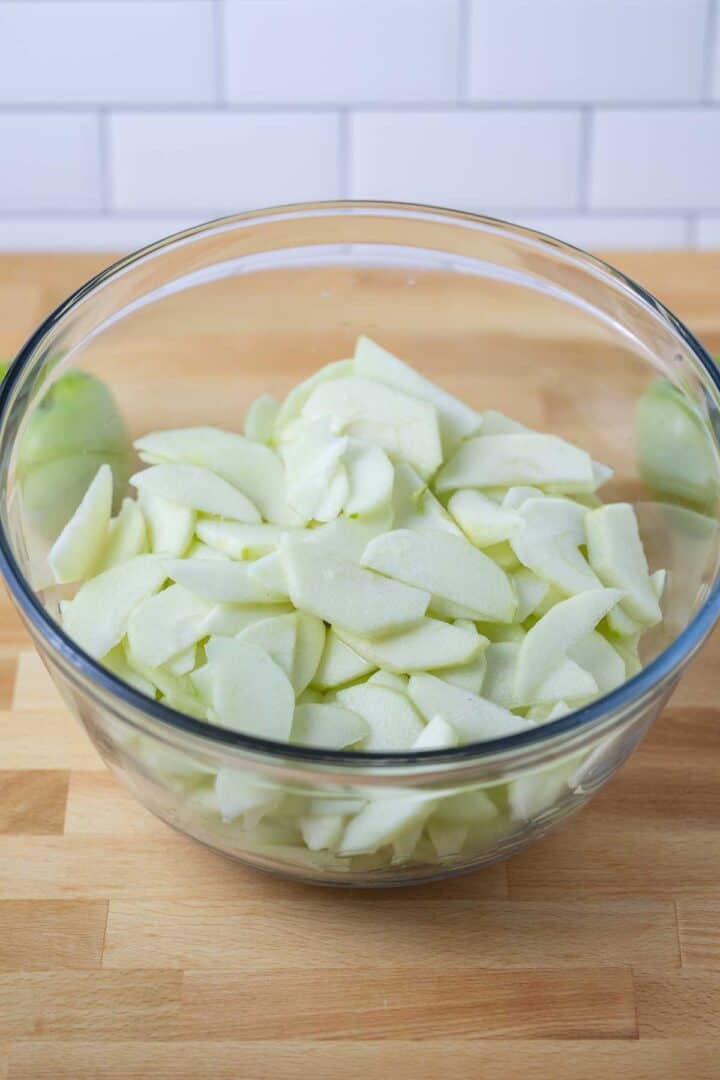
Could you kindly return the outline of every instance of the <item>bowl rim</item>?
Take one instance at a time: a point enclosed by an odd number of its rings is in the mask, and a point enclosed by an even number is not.
[[[293,762],[353,769],[467,765],[518,751],[541,748],[561,738],[583,732],[637,704],[659,686],[670,682],[697,650],[720,616],[720,574],[716,577],[702,605],[679,635],[653,660],[636,675],[593,702],[558,719],[515,734],[441,750],[386,752],[335,750],[299,746],[235,732],[192,717],[147,696],[121,680],[73,642],[46,610],[20,569],[0,515],[0,570],[22,614],[52,651],[64,659],[76,679],[79,675],[121,703],[169,728],[213,743],[273,759],[286,765]],[[282,219],[348,213],[381,214],[491,230],[567,257],[602,278],[609,278],[673,328],[720,395],[720,372],[710,356],[686,325],[649,291],[609,263],[573,245],[537,230],[488,215],[430,205],[397,201],[345,199],[286,204],[225,215],[166,236],[111,263],[70,294],[43,321],[20,348],[0,386],[0,431],[16,385],[41,342],[74,307],[130,268],[166,250],[218,230]],[[127,723],[138,722],[120,713]]]

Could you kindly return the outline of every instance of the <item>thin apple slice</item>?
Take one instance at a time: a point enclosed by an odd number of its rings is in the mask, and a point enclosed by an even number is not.
[[[459,791],[440,800],[432,819],[442,824],[461,826],[470,826],[491,821],[497,818],[499,813],[497,806],[485,790],[471,788]]]
[[[521,520],[517,512],[498,505],[478,491],[471,489],[455,491],[448,503],[448,510],[470,541],[478,547],[484,548],[509,539],[514,536],[521,525]]]
[[[290,742],[298,745],[340,750],[360,743],[369,736],[370,730],[365,720],[353,709],[334,703],[296,705]]]
[[[218,808],[224,822],[231,822],[250,811],[263,810],[267,812],[276,807],[282,799],[282,791],[278,788],[259,784],[249,775],[238,770],[223,768],[218,771],[215,783],[215,791]]]
[[[339,815],[325,815],[327,816],[301,817],[298,822],[304,842],[310,851],[333,850],[338,846],[344,831],[344,818]]]
[[[622,657],[600,633],[594,631],[586,637],[580,640],[568,650],[568,656],[593,676],[601,693],[606,694],[622,684],[626,678],[625,663]]]
[[[168,577],[203,600],[227,603],[272,604],[287,601],[287,594],[279,594],[270,590],[251,573],[252,563],[243,563],[224,559],[166,559],[165,566]]]
[[[169,673],[174,676],[180,676],[189,674],[196,667],[197,649],[197,645],[194,643],[183,650],[182,650],[168,660],[165,665]]]
[[[350,376],[323,382],[317,386],[303,407],[303,416],[310,421],[329,417],[337,434],[347,434],[375,443],[399,460],[409,462],[424,477],[431,476],[442,462],[442,452],[436,410],[433,406],[374,380],[355,376]]]
[[[350,488],[348,474],[343,461],[348,442],[347,437],[338,436],[333,431],[329,417],[322,417],[312,422],[307,422],[299,426],[293,438],[281,444],[280,450],[286,469],[286,495],[289,505],[303,520],[332,521],[340,514],[349,495]]]
[[[392,853],[391,865],[401,865],[415,858],[417,848],[420,842],[424,828],[424,822],[420,822],[418,825],[406,832],[401,836],[392,841]]]
[[[161,588],[167,577],[163,560],[151,555],[140,555],[124,564],[103,572],[84,583],[74,598],[62,606],[63,629],[81,648],[97,659],[106,655],[125,635],[129,618],[136,607]]]
[[[436,801],[424,795],[405,794],[394,797],[383,797],[369,802],[347,825],[338,853],[344,856],[375,852],[380,848],[397,840],[404,835],[424,823],[435,808]]]
[[[528,485],[513,485],[506,490],[500,500],[502,507],[508,510],[519,510],[530,498],[540,498],[544,497],[544,492],[539,488]],[[489,489],[484,493],[489,496],[493,489]]]
[[[621,589],[625,592],[621,606],[630,616],[645,625],[653,625],[662,620],[660,606],[651,582],[646,558],[639,532],[637,520],[632,506],[626,503],[617,503],[600,507],[588,513],[586,520],[587,543],[590,563],[604,584]]]
[[[244,420],[244,431],[247,439],[267,445],[272,441],[275,423],[281,406],[272,395],[265,393],[256,398],[247,409]]]
[[[135,671],[149,682],[159,691],[161,700],[170,707],[195,718],[206,720],[208,716],[206,703],[196,693],[194,684],[188,675],[179,676],[171,674],[165,667],[151,667],[141,661],[131,653],[128,647],[126,651],[127,662]]]
[[[326,631],[323,621],[315,616],[299,611],[296,616],[297,622],[297,632],[293,663],[291,675],[291,680],[297,696],[303,693],[314,679],[324,652]]]
[[[287,677],[291,680],[297,636],[297,613],[282,615],[251,624],[237,635],[236,640],[245,643],[249,643],[262,648],[281,669]]]
[[[201,541],[224,555],[237,560],[254,559],[270,553],[279,548],[287,532],[285,528],[269,524],[246,524],[221,520],[202,519],[197,522],[196,534]]]
[[[370,542],[363,556],[363,564],[373,570],[431,593],[434,598],[459,606],[461,617],[483,618],[507,622],[512,620],[516,605],[513,589],[506,575],[493,561],[463,538],[439,532],[424,534],[402,529],[385,534]],[[440,614],[448,614],[446,604]],[[439,610],[433,600],[433,609]]]
[[[372,539],[387,532],[392,526],[392,516],[390,512],[382,511],[378,514],[362,518],[351,519],[343,516],[333,521],[302,533],[302,540],[323,547],[336,555],[353,563],[360,563],[365,549]]]
[[[514,643],[492,643],[486,651],[487,670],[483,690],[484,696],[507,709],[525,708],[537,704],[553,704],[559,700],[583,700],[598,693],[598,685],[592,674],[567,656],[552,670],[547,672],[531,695],[522,697],[516,691],[517,668],[521,645]]]
[[[475,658],[467,663],[460,665],[443,668],[437,674],[445,681],[461,688],[469,690],[479,695],[483,687],[487,666],[485,655],[488,639],[480,634],[481,650]]]
[[[510,783],[508,790],[508,799],[511,816],[514,820],[528,821],[537,817],[544,811],[555,807],[565,794],[570,794],[569,782],[579,763],[579,756],[576,754],[556,765],[526,773]]]
[[[381,686],[365,683],[338,691],[336,698],[339,703],[359,714],[368,725],[369,733],[362,743],[360,748],[367,751],[401,751],[410,749],[422,731],[424,726],[414,707],[406,696]]]
[[[365,636],[374,636],[405,628],[420,619],[425,614],[430,598],[429,593],[381,576],[338,557],[318,544],[289,537],[282,550],[291,598],[296,607],[350,632]]]
[[[382,686],[394,690],[402,695],[406,695],[409,680],[407,676],[383,670],[376,670],[366,681],[368,685],[373,685]]]
[[[515,691],[518,700],[531,701],[535,692],[550,672],[554,671],[566,657],[570,649],[594,630],[599,623],[624,595],[620,589],[598,589],[583,592],[557,604],[529,630],[521,646],[516,670]]]
[[[262,517],[256,506],[239,490],[220,476],[201,466],[181,464],[158,464],[136,473],[130,480],[140,493],[146,495],[158,495],[197,511],[242,522],[259,523]]]
[[[533,723],[515,715],[500,706],[465,689],[448,683],[431,674],[412,675],[409,684],[409,696],[428,722],[437,715],[443,716],[456,730],[462,743],[499,738],[533,728]]]
[[[270,553],[254,561],[247,564],[249,578],[269,594],[280,600],[287,600],[289,596],[287,578],[282,555],[279,550]]]
[[[617,605],[608,614],[606,618],[607,627],[611,633],[622,638],[636,638],[644,631],[644,626],[625,612],[621,606]]]
[[[368,337],[362,335],[357,338],[354,356],[354,370],[357,375],[377,380],[412,396],[428,402],[436,408],[445,454],[464,439],[478,432],[482,424],[482,416],[472,408],[426,378]]]
[[[518,623],[523,623],[531,615],[535,613],[546,596],[550,587],[548,583],[528,569],[524,567],[514,573],[512,578],[518,602],[515,618]]]
[[[327,632],[323,652],[317,669],[312,680],[312,685],[324,690],[332,689],[354,681],[374,671],[376,665],[362,657],[342,640],[334,629],[330,628]]]
[[[443,717],[438,715],[430,720],[412,745],[412,750],[431,750],[452,748],[458,746],[459,740],[457,731]]]
[[[424,618],[414,626],[400,633],[377,639],[368,639],[341,631],[340,636],[353,650],[382,669],[401,674],[462,664],[471,660],[480,652],[484,639],[479,636],[475,630],[459,627],[434,619]]]
[[[602,588],[602,583],[578,549],[586,541],[584,523],[589,511],[584,507],[570,499],[546,497],[527,499],[517,512],[521,520],[521,526],[510,542],[514,552],[524,566],[565,594],[573,595],[588,589]]]
[[[123,646],[119,644],[109,651],[101,660],[102,665],[119,678],[150,698],[155,698],[155,688],[151,681],[146,679],[132,668],[128,663]]]
[[[431,820],[427,827],[428,834],[437,854],[440,859],[445,859],[460,854],[468,836],[468,827],[460,825],[446,825]]]
[[[206,634],[205,625],[213,605],[176,583],[145,600],[135,608],[126,625],[131,656],[147,666],[154,668],[164,664],[179,652],[196,643]]]
[[[392,500],[393,504],[393,520],[387,528],[408,529],[425,532],[437,530],[449,532],[462,537],[461,531],[418,473],[408,463],[401,463],[396,466]]]
[[[295,696],[291,683],[278,665],[258,646],[229,638],[222,650],[210,659],[212,686],[212,701],[218,724],[233,731],[281,742],[288,742],[291,732],[295,702]]]
[[[343,459],[346,470],[349,490],[344,505],[344,512],[349,515],[364,515],[376,513],[389,504],[393,493],[394,475],[393,467],[386,453],[377,445],[349,437]]]
[[[252,624],[265,619],[293,613],[295,609],[290,603],[267,604],[241,604],[219,603],[214,605],[206,624],[206,632],[210,635],[233,637]]]
[[[435,482],[436,490],[440,492],[456,490],[460,488],[479,488],[528,484],[543,487],[551,484],[554,490],[569,494],[595,491],[596,483],[590,455],[555,435],[526,433],[503,435],[482,435],[462,443],[457,452],[439,472]]]
[[[327,381],[348,376],[353,374],[354,367],[352,359],[343,359],[325,365],[291,390],[282,404],[275,422],[275,435],[280,437],[289,424],[300,416],[307,401],[319,385]]]
[[[144,495],[139,501],[147,526],[151,551],[156,554],[179,558],[186,554],[193,537],[196,520],[196,512],[191,508],[156,495]]]
[[[199,466],[208,469],[248,497],[252,504],[260,510],[264,519],[274,524],[282,525],[303,524],[287,505],[283,465],[277,454],[268,447],[239,435],[208,427],[200,427],[151,433],[136,441],[135,445],[142,460],[151,464],[168,463]],[[258,520],[253,517],[242,520]]]
[[[135,500],[125,497],[119,513],[109,524],[106,543],[96,572],[102,572],[148,551],[148,541],[145,520],[139,505]]]
[[[48,554],[48,562],[58,583],[67,583],[82,580],[94,572],[98,565],[107,542],[112,509],[113,485],[113,474],[109,465],[101,465],[74,513],[61,532]]]

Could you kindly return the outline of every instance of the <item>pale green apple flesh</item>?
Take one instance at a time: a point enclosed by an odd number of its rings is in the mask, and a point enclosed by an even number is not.
[[[492,409],[478,412],[424,378],[375,342],[360,338],[353,358],[328,365],[293,390],[282,404],[264,394],[248,408],[243,435],[208,427],[151,432],[135,443],[144,467],[131,478],[138,498],[125,497],[116,518],[111,518],[113,495],[125,495],[129,468],[121,483],[111,457],[97,461],[64,517],[48,561],[57,580],[78,591],[60,606],[63,627],[84,649],[137,690],[193,717],[243,735],[313,749],[406,754],[441,751],[534,730],[614,689],[638,671],[641,634],[661,619],[666,573],[648,565],[634,509],[628,504],[602,504],[595,493],[613,472],[556,435],[535,432]],[[201,817],[205,827],[242,832],[242,845],[308,866],[341,870],[460,859],[475,845],[493,845],[543,815],[569,792],[580,758],[529,773],[501,775],[490,785],[411,793],[355,784],[289,792],[258,774],[208,767],[145,735],[132,743],[148,774],[184,797],[184,812]],[[28,484],[65,457],[65,448],[47,417],[28,435],[25,469]],[[56,438],[48,454],[42,449],[42,426]],[[58,379],[56,396],[67,419],[69,404]],[[116,423],[110,442],[120,455],[122,426]]]

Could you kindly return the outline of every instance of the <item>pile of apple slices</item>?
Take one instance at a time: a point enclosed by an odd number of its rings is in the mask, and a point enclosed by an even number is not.
[[[242,733],[305,746],[376,751],[434,750],[500,737],[549,721],[613,689],[639,669],[638,642],[644,630],[660,621],[664,571],[650,574],[633,509],[629,504],[601,504],[595,493],[612,472],[558,436],[534,432],[495,411],[478,412],[434,385],[371,340],[360,337],[353,358],[327,365],[293,390],[281,406],[265,394],[250,407],[242,435],[210,428],[157,431],[134,444],[145,467],[130,479],[136,493],[112,519],[112,471],[103,464],[48,556],[57,583],[78,583],[74,598],[61,604],[62,625],[78,645],[140,691],[196,718]]]

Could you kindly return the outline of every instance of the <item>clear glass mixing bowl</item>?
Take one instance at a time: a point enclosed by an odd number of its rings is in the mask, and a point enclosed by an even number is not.
[[[57,309],[22,348],[0,393],[0,563],[12,595],[55,682],[112,770],[158,816],[207,845],[254,866],[313,882],[366,886],[417,882],[466,871],[507,857],[562,821],[594,795],[638,744],[718,617],[716,483],[718,472],[718,373],[694,337],[655,299],[611,267],[556,240],[496,220],[417,206],[351,202],[295,206],[222,219],[161,241],[103,271]],[[92,372],[110,388],[134,437],[151,429],[204,424],[239,430],[246,404],[263,390],[279,395],[322,364],[349,354],[360,332],[368,334],[474,406],[504,410],[520,421],[574,440],[617,471],[602,495],[635,503],[652,569],[669,568],[663,625],[644,638],[643,672],[592,705],[526,733],[452,750],[408,755],[314,751],[247,737],[191,719],[131,689],[77,648],[53,618],[58,598],[41,569],[47,547],[25,512],[28,495],[17,463],[23,433],[53,382],[69,368]],[[704,442],[705,505],[698,507],[693,485],[695,467],[682,414],[658,413],[655,469],[637,458],[637,407],[660,378],[676,385]],[[350,815],[371,806],[380,838],[376,850],[345,856],[328,849],[313,851],[303,842],[299,821],[324,814]],[[235,769],[243,792],[234,820],[222,821],[215,804],[213,782],[219,768]]]

